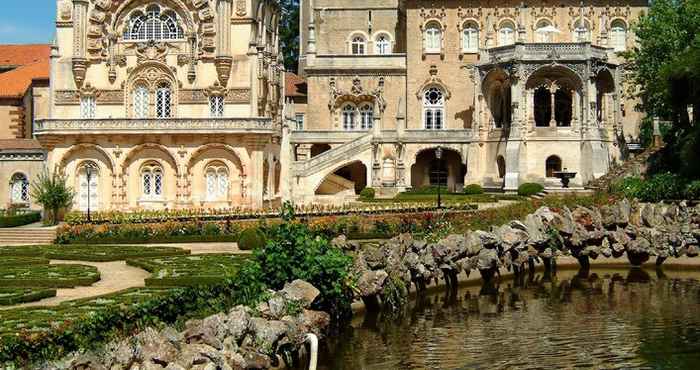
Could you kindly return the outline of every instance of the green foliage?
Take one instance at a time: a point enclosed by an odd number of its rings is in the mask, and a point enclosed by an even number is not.
[[[56,297],[56,289],[34,288],[0,288],[0,306],[6,305],[5,306],[38,301],[45,298]]]
[[[484,193],[484,189],[478,184],[472,184],[465,186],[463,190],[463,193],[469,195],[477,195],[482,194]]]
[[[40,212],[32,211],[25,212],[21,212],[14,210],[0,213],[0,228],[5,228],[21,226],[37,222],[41,220],[41,216]]]
[[[411,194],[437,194],[439,188],[441,193],[444,194],[448,194],[450,193],[446,186],[423,186],[425,187],[414,188],[407,190],[406,193]]]
[[[133,259],[127,261],[128,265],[142,268],[152,273],[151,277],[146,279],[146,287],[171,287],[194,286],[221,283],[226,279],[234,277],[240,269],[241,265],[249,258],[245,256],[228,254],[204,254],[200,255]]]
[[[45,170],[37,178],[32,184],[31,189],[31,195],[35,202],[43,206],[47,214],[51,215],[49,221],[53,226],[59,223],[59,214],[61,210],[69,208],[72,204],[75,194],[72,188],[68,186],[66,176],[57,172],[51,173]]]
[[[696,200],[700,199],[700,181],[696,180],[691,182],[686,186],[685,193],[687,199],[691,199]]]
[[[280,0],[282,14],[279,27],[280,32],[279,39],[280,47],[284,60],[285,70],[297,73],[299,56],[300,51],[299,46],[300,35],[299,30],[299,0]]]
[[[360,197],[364,200],[371,200],[375,198],[375,190],[374,188],[366,187],[360,193]]]
[[[71,288],[77,286],[89,286],[96,282],[101,278],[99,272],[96,267],[74,264],[56,265],[0,266],[0,286],[7,287],[38,287],[61,288]]]
[[[124,260],[130,258],[151,257],[185,255],[191,252],[180,248],[170,247],[155,247],[112,245],[44,245],[42,246],[10,246],[0,247],[0,257],[4,260],[13,258],[17,261],[26,264],[27,257],[39,257],[38,260],[43,260],[48,262],[48,259],[61,260],[74,260],[98,262],[104,262]],[[4,264],[0,260],[0,267]]]
[[[518,188],[518,195],[523,196],[531,196],[539,193],[543,191],[544,187],[540,184],[536,183],[522,183]]]
[[[636,177],[630,177],[620,180],[613,185],[612,192],[620,193],[629,198],[636,198],[645,202],[658,202],[664,200],[682,199],[686,195],[687,191],[686,181],[681,177],[677,175],[669,173],[665,173],[652,176],[651,178],[646,180]]]
[[[179,221],[166,221],[159,223],[133,224],[114,224],[94,225],[90,224],[80,225],[65,225],[58,228],[56,244],[116,244],[153,243],[218,242],[238,241],[241,225],[230,221],[219,222]]]
[[[381,294],[381,299],[387,312],[394,313],[399,312],[400,308],[404,306],[407,302],[408,294],[409,293],[408,288],[402,278],[392,275],[387,278],[386,284]]]
[[[266,237],[263,231],[258,228],[250,228],[241,232],[238,242],[239,249],[248,251],[262,248],[267,242]]]
[[[617,193],[622,194],[626,197],[631,198],[638,198],[642,191],[644,187],[644,181],[639,177],[626,177],[616,181],[612,183],[610,191],[613,193]]]

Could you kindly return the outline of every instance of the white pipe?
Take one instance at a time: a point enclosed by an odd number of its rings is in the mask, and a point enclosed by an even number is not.
[[[317,368],[318,349],[318,345],[319,341],[317,336],[312,333],[308,333],[305,338],[305,342],[310,342],[310,353],[309,370],[316,370]]]

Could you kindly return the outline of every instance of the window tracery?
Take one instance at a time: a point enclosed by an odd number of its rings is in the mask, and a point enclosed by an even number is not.
[[[178,22],[176,13],[171,10],[161,11],[160,7],[154,4],[147,7],[146,12],[137,11],[132,14],[128,22],[128,25],[124,34],[124,40],[129,41],[151,41],[174,40],[184,39],[184,33],[182,28]]]
[[[27,176],[21,173],[17,173],[12,176],[10,183],[10,195],[11,203],[16,204],[29,203],[29,182]]]

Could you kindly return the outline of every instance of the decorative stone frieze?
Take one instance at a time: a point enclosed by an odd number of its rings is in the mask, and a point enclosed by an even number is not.
[[[224,96],[226,103],[240,104],[249,103],[250,101],[250,89],[244,88],[224,89],[219,85],[217,86],[222,89],[220,91],[216,90],[218,88],[211,87],[207,90],[201,89],[181,89],[180,91],[179,100],[180,104],[208,104],[208,96],[213,95],[217,95],[217,91],[221,93],[220,95]]]

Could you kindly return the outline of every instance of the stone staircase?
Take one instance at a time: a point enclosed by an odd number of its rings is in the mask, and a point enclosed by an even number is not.
[[[317,173],[335,165],[349,158],[351,158],[367,150],[371,149],[373,134],[367,134],[334,148],[305,161],[299,161],[294,164],[295,174],[298,176],[308,176]]]
[[[17,245],[38,245],[53,244],[56,237],[56,227],[16,227],[14,228],[0,228],[0,246]]]
[[[655,154],[663,148],[663,146],[655,146],[647,149],[643,152],[617,166],[611,168],[607,174],[597,179],[590,181],[586,186],[587,189],[596,190],[607,190],[612,183],[616,180],[628,176],[637,176],[645,173],[649,158]]]

